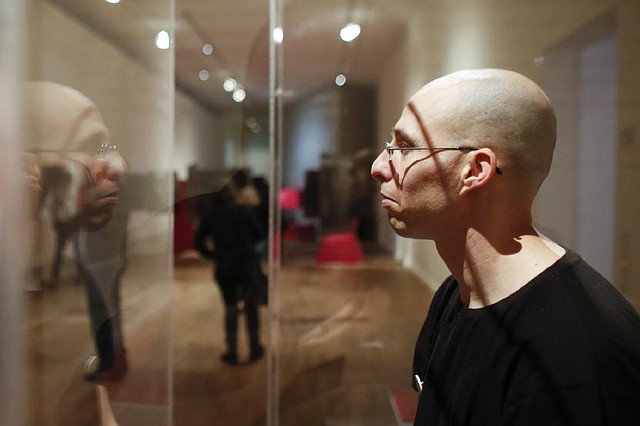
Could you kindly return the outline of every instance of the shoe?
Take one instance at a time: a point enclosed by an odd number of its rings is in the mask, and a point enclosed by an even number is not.
[[[237,353],[233,352],[227,352],[221,355],[221,361],[229,365],[238,365],[238,360]]]
[[[250,362],[254,362],[258,360],[263,357],[264,353],[264,348],[263,346],[259,344],[251,348],[250,355]]]
[[[128,370],[128,364],[126,356],[126,350],[123,348],[118,348],[115,352],[115,357],[113,366],[108,369],[104,369],[100,368],[100,362],[98,357],[94,355],[89,357],[86,361],[84,369],[85,373],[84,378],[88,381],[113,381],[122,379],[126,374]]]

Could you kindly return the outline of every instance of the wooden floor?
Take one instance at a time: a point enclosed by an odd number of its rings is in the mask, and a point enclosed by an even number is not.
[[[273,285],[279,307],[276,312],[261,308],[263,340],[273,342],[267,354],[275,365],[274,385],[278,390],[277,424],[284,426],[378,426],[403,425],[402,414],[411,409],[415,394],[409,390],[413,344],[423,320],[431,295],[424,285],[387,255],[374,247],[365,247],[365,261],[357,267],[319,267],[314,260],[316,245],[297,243],[284,246],[279,283]],[[213,281],[211,264],[191,254],[176,258],[173,274],[160,257],[130,259],[122,290],[126,341],[131,368],[123,381],[106,384],[116,419],[120,426],[172,425],[181,426],[217,425],[228,426],[257,426],[266,424],[267,388],[267,358],[233,367],[224,364],[218,359],[223,350],[222,307],[219,292]],[[97,425],[96,387],[82,379],[83,361],[92,351],[83,286],[69,281],[54,292],[30,292],[28,377],[29,381],[28,411],[31,425]],[[242,326],[240,356],[247,357],[246,335]]]

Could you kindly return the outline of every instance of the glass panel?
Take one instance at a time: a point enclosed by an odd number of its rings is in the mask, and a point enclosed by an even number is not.
[[[275,123],[281,123],[282,162],[278,172],[282,174],[282,263],[279,279],[276,336],[278,405],[277,425],[362,425],[411,424],[418,395],[411,388],[413,347],[434,290],[449,273],[431,242],[397,238],[390,229],[385,212],[379,207],[378,187],[367,175],[373,159],[381,151],[406,102],[424,83],[456,70],[474,68],[507,68],[539,81],[556,107],[559,120],[558,146],[550,175],[534,207],[534,223],[542,232],[580,253],[619,288],[637,309],[640,305],[640,283],[638,279],[638,202],[631,174],[640,159],[636,121],[639,93],[637,43],[640,6],[631,0],[615,4],[602,0],[555,2],[523,1],[407,2],[293,1],[279,1],[284,38],[272,70],[279,78],[274,95],[283,104]]]
[[[418,395],[410,389],[413,347],[434,290],[449,273],[431,242],[396,238],[379,206],[378,187],[368,175],[372,159],[380,152],[407,99],[426,82],[455,70],[482,67],[509,68],[540,82],[556,107],[559,120],[558,143],[552,170],[534,206],[534,222],[544,234],[581,253],[639,309],[640,209],[635,182],[640,159],[638,139],[640,6],[635,0],[518,1],[447,1],[175,0],[97,1],[71,0],[0,1],[3,16],[0,83],[5,107],[0,110],[3,133],[1,227],[3,241],[0,345],[2,352],[0,383],[2,424],[57,425],[107,424],[113,419],[120,425],[208,424],[343,425],[411,424]],[[266,239],[259,238],[246,271],[269,273],[269,305],[256,308],[262,327],[244,327],[254,312],[246,295],[238,305],[226,300],[220,259],[212,264],[193,249],[199,229],[206,220],[227,230],[238,216],[218,216],[210,208],[239,169],[266,180],[269,196],[234,180],[232,191],[262,201],[261,228],[270,230]],[[228,331],[236,327],[238,364],[226,353],[233,344]],[[252,350],[252,336],[267,347],[266,356]],[[26,420],[18,419],[23,400]]]
[[[85,425],[108,424],[114,419],[120,425],[169,425],[171,420],[170,323],[172,271],[171,228],[172,206],[173,98],[172,1],[115,2],[74,0],[32,0],[27,2],[24,165],[27,174],[39,187],[39,193],[34,192],[26,290],[27,310],[25,326],[28,341],[26,406],[30,425]]]
[[[22,97],[20,88],[23,54],[23,39],[21,31],[23,20],[23,11],[21,3],[10,0],[0,0],[0,7],[3,23],[0,27],[0,91],[3,95],[0,105],[0,143],[2,151],[0,157],[0,247],[0,352],[0,425],[24,425],[23,413],[24,369],[24,339],[23,318],[24,314],[22,277],[25,267],[24,235],[29,226],[24,217],[24,199],[28,183],[24,181],[20,162],[22,147],[20,122]]]
[[[175,330],[174,337],[174,424],[189,426],[216,424],[263,425],[266,417],[267,358],[264,353],[268,338],[268,308],[264,306],[266,294],[256,294],[257,282],[265,284],[268,271],[269,190],[274,181],[270,170],[269,115],[269,2],[265,0],[210,1],[194,0],[176,0],[176,147],[173,166],[177,175],[174,245],[175,255],[174,312]]]
[[[280,111],[282,154],[282,261],[278,292],[278,334],[278,416],[276,425],[378,425],[399,424],[398,406],[407,407],[406,403],[398,403],[395,398],[416,399],[408,385],[415,332],[419,330],[429,292],[414,275],[404,269],[381,247],[376,224],[376,185],[369,175],[371,164],[383,144],[377,138],[381,110],[380,91],[384,83],[402,92],[404,75],[385,83],[385,74],[400,68],[393,59],[401,53],[410,14],[409,2],[327,2],[283,1],[281,6],[284,37],[276,62],[281,65],[281,79],[276,93],[283,106]],[[399,114],[400,109],[387,115]]]

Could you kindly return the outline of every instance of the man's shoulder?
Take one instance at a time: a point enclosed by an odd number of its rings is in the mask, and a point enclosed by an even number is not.
[[[568,250],[564,260],[565,268],[559,268],[558,273],[549,277],[549,290],[553,292],[555,297],[578,315],[587,326],[604,328],[606,333],[610,329],[632,328],[636,330],[638,339],[640,339],[640,317],[635,309],[615,286],[601,274],[592,267],[576,253]]]
[[[537,364],[558,380],[558,385],[576,385],[593,384],[603,381],[623,382],[626,374],[631,374],[636,387],[640,382],[640,316],[613,285],[591,267],[575,253],[568,252],[567,257],[544,277],[533,285],[516,307],[509,322],[514,327],[516,339],[530,356],[523,365],[530,365],[532,371],[538,371]]]

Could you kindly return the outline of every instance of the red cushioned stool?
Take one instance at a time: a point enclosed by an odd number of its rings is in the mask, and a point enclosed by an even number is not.
[[[352,231],[345,232],[330,233],[323,236],[320,245],[316,258],[317,263],[325,264],[330,263],[360,263],[363,259],[362,251],[358,239]]]

